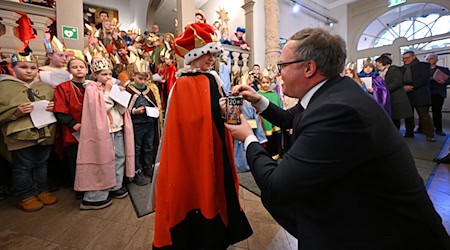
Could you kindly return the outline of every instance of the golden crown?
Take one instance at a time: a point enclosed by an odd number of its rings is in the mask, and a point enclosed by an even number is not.
[[[54,35],[50,43],[45,37],[44,39],[44,43],[47,53],[51,53],[62,52],[66,51],[66,48],[64,44],[55,36]]]
[[[354,62],[350,62],[346,64],[345,69],[357,70],[356,69],[356,63]]]
[[[144,37],[142,35],[138,35],[133,41],[133,43],[144,43],[145,41]]]
[[[158,35],[151,33],[150,34],[147,38],[146,40],[147,42],[152,43],[158,41],[160,40],[158,39],[160,39]]]
[[[33,55],[31,52],[26,53],[22,53],[16,52],[16,53],[11,55],[11,63],[20,62],[33,62],[38,63],[38,57]]]
[[[134,34],[139,35],[141,35],[141,31],[140,28],[134,28],[127,31],[128,35]]]
[[[94,58],[92,62],[91,63],[91,68],[92,72],[96,73],[102,70],[112,70],[110,64],[106,58]]]
[[[175,57],[171,54],[174,54],[172,53],[173,51],[171,50],[167,50],[169,49],[165,48],[161,50],[160,55],[161,58],[169,59],[173,59]]]
[[[134,73],[148,73],[149,65],[149,64],[146,60],[138,58],[137,58],[135,62],[134,63]]]
[[[369,57],[365,59],[363,63],[363,66],[364,68],[368,66],[373,67],[374,67],[374,65],[372,60],[373,59]]]

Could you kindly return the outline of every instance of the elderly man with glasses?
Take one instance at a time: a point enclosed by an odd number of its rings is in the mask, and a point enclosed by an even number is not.
[[[264,205],[278,223],[299,240],[299,250],[330,249],[448,249],[448,236],[429,198],[408,147],[385,111],[350,78],[340,76],[346,59],[346,45],[342,38],[317,27],[299,31],[291,37],[282,51],[278,65],[284,84],[283,90],[286,95],[301,99],[296,106],[286,111],[275,106],[248,86],[235,86],[231,94],[240,94],[254,105],[264,118],[284,129],[294,128],[294,142],[281,161],[275,161],[258,142],[243,115],[241,125],[226,125],[236,139],[244,141],[247,160],[255,180],[261,191],[261,198]]]
[[[410,102],[411,108],[417,111],[419,118],[419,125],[418,131],[423,132],[426,136],[426,141],[431,142],[435,142],[434,133],[434,127],[433,122],[429,113],[429,108],[431,104],[430,80],[431,68],[429,63],[421,62],[417,59],[415,53],[412,51],[403,52],[402,58],[404,65],[401,69],[403,75],[404,89],[407,93]],[[404,137],[414,137],[414,116],[405,119],[405,127],[406,131]]]

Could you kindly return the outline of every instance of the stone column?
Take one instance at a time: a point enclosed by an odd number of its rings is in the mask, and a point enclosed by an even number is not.
[[[243,2],[245,2],[243,6],[241,7],[243,8],[245,12],[245,16],[246,34],[245,33],[246,40],[249,45],[252,49],[255,43],[254,38],[254,14],[253,9],[255,2],[256,1],[250,0],[246,0]],[[249,61],[249,65],[253,65],[254,61],[254,53],[253,51],[250,55]]]
[[[271,66],[276,64],[279,58],[280,54],[280,48],[279,41],[280,41],[278,29],[279,19],[279,13],[278,0],[265,0],[265,19],[266,27],[265,25],[266,42],[265,63],[266,67]]]
[[[46,49],[44,43],[44,33],[48,30],[48,26],[52,24],[53,20],[45,16],[42,16],[29,14],[28,16],[33,24],[33,28],[35,29],[37,34],[35,39],[34,39],[29,42],[29,46],[33,53],[39,57],[39,60],[42,64],[45,60],[46,56]]]
[[[60,41],[64,42],[67,48],[80,50],[83,51],[84,47],[84,33],[83,10],[83,0],[71,0],[69,1],[57,1],[56,8],[57,36]],[[62,29],[62,25],[78,28],[78,39],[63,39]]]
[[[18,27],[17,20],[22,16],[15,12],[7,10],[0,10],[0,19],[1,17],[0,23],[5,26],[5,34],[0,37],[0,42],[2,50],[5,56],[12,54],[19,50],[23,48],[23,43],[19,38],[14,35],[14,28]]]

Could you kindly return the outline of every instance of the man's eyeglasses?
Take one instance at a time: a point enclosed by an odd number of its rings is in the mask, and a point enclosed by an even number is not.
[[[413,57],[411,56],[406,56],[401,58],[403,59],[401,60],[407,60]]]
[[[307,60],[301,59],[298,60],[296,60],[285,62],[278,62],[277,65],[277,69],[280,74],[283,66],[295,63],[303,62]]]

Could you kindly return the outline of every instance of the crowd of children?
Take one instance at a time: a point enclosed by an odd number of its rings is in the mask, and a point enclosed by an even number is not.
[[[169,97],[177,79],[176,59],[173,33],[160,34],[157,27],[144,36],[137,30],[126,33],[120,31],[116,20],[110,20],[107,12],[101,12],[102,22],[94,26],[86,24],[86,47],[83,58],[70,55],[62,42],[55,36],[46,35],[44,44],[47,54],[45,66],[39,67],[38,61],[32,52],[16,53],[12,58],[11,67],[3,67],[8,71],[1,75],[0,80],[9,84],[1,84],[9,91],[2,91],[3,98],[0,103],[0,125],[2,129],[2,138],[5,142],[2,149],[2,160],[6,159],[11,163],[14,188],[19,205],[26,211],[34,211],[56,202],[56,197],[50,193],[63,184],[75,190],[76,198],[81,200],[80,209],[102,209],[112,204],[111,198],[125,198],[128,193],[123,182],[133,181],[136,185],[147,185],[152,179],[156,157]],[[269,68],[262,71],[257,63],[248,73],[236,75],[230,73],[230,58],[221,58],[222,66],[217,77],[226,96],[234,84],[250,84],[280,106],[282,97],[275,91],[280,83]],[[269,148],[276,159],[281,152],[282,140],[278,135],[280,131],[261,118],[249,104],[245,102],[241,110],[251,122],[261,142]],[[34,126],[31,116],[34,104],[38,100],[49,100],[47,110],[53,113],[57,122],[43,127]],[[68,71],[71,79],[56,83],[41,82],[39,71]],[[223,39],[243,49],[250,49],[243,38],[245,28],[238,28],[230,40],[225,26],[221,41],[217,38],[218,43],[224,43]],[[238,172],[250,171],[244,159],[243,146],[235,142],[235,161]],[[131,98],[128,106],[123,106],[109,96],[115,87],[130,94]],[[199,23],[205,23],[205,14],[198,10],[196,14]],[[12,90],[17,89],[18,96]]]

